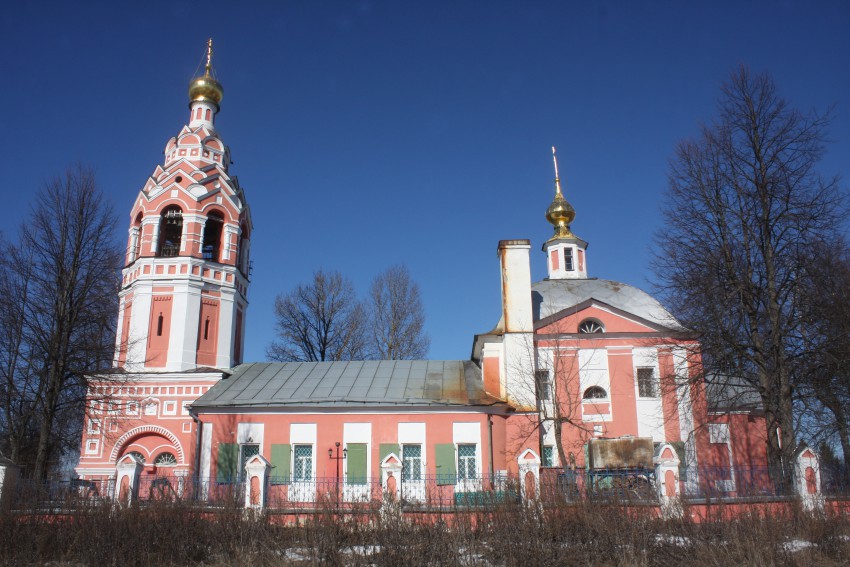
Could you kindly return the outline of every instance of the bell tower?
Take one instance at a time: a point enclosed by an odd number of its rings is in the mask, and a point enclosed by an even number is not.
[[[193,79],[189,86],[189,121],[165,146],[163,164],[157,166],[142,188],[131,210],[126,263],[122,273],[118,328],[114,365],[134,372],[157,371],[184,371],[202,367],[229,368],[241,362],[249,280],[249,257],[252,226],[249,209],[237,178],[229,173],[230,153],[216,130],[215,121],[223,96],[223,87],[215,78],[212,63],[212,40],[208,41],[204,74]]]

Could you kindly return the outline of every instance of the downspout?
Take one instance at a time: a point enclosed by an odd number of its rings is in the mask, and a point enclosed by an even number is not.
[[[488,413],[487,415],[488,425],[488,445],[489,461],[490,481],[491,489],[494,489],[495,485],[494,478],[494,461],[493,438],[493,428],[492,415]]]
[[[201,446],[202,440],[202,424],[197,416],[190,407],[190,415],[194,422],[197,429],[196,439],[194,471],[194,479],[195,479],[193,491],[193,499],[198,500],[198,491],[201,482],[200,475]]]

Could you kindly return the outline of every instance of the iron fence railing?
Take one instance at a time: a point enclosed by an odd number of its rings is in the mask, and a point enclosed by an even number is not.
[[[307,480],[272,476],[266,480],[264,506],[270,509],[305,511],[327,506],[346,509],[378,506],[389,499],[407,508],[444,509],[485,507],[534,499],[545,505],[563,502],[596,501],[657,504],[655,471],[649,469],[595,470],[544,467],[540,469],[539,479],[502,474],[463,479],[456,476],[421,476],[414,478],[400,475],[382,483],[380,478],[356,478],[319,477]],[[786,486],[766,467],[700,467],[679,469],[680,492],[684,499],[716,498],[720,499],[784,497],[794,495],[793,486]],[[185,502],[204,507],[243,506],[257,486],[248,486],[243,482],[221,482],[217,478],[159,475],[141,475],[135,500],[141,505],[159,502]],[[114,501],[117,494],[114,479],[39,482],[22,479],[16,483],[11,507],[22,510],[63,511]],[[828,496],[850,495],[850,483],[844,470],[823,468],[821,472],[823,493]]]

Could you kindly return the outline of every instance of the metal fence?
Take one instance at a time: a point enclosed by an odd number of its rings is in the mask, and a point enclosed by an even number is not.
[[[324,507],[351,509],[377,506],[390,499],[405,508],[437,509],[478,508],[533,499],[548,504],[589,501],[657,504],[655,472],[649,469],[601,470],[540,468],[539,479],[502,474],[464,479],[454,477],[424,476],[414,479],[398,477],[383,486],[379,478],[359,478],[352,482],[345,478],[323,477],[306,480],[276,477],[266,479],[264,507],[274,510],[308,511]],[[705,499],[780,498],[794,495],[793,486],[784,486],[767,467],[694,467],[679,469],[680,493],[685,500]],[[204,507],[244,506],[247,487],[244,482],[221,482],[217,479],[185,476],[141,475],[135,500],[142,506],[157,502],[185,502]],[[113,479],[40,482],[22,479],[16,484],[11,506],[20,510],[64,511],[114,501],[116,488]],[[850,483],[844,470],[822,469],[823,494],[827,496],[846,496],[850,491]]]

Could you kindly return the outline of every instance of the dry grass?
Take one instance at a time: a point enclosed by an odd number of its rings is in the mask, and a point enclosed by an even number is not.
[[[698,523],[688,520],[666,520],[655,517],[652,508],[583,504],[553,506],[542,510],[506,503],[483,510],[442,516],[382,514],[372,509],[341,517],[328,505],[319,513],[299,518],[297,525],[284,525],[276,515],[246,518],[244,511],[235,506],[211,512],[182,504],[159,504],[119,510],[103,503],[69,515],[0,514],[0,565],[107,566],[191,565],[196,566],[366,565],[388,566],[447,565],[553,566],[560,565],[628,566],[681,565],[706,566],[746,565],[763,566],[850,565],[850,520],[836,515],[813,516],[791,508],[781,513],[755,514]]]

